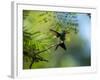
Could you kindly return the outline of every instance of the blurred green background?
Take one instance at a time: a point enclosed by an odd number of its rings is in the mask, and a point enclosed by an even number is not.
[[[23,69],[29,69],[44,68],[48,68],[65,67],[73,67],[86,66],[90,66],[91,64],[91,14],[89,13],[68,12],[63,12],[47,11],[43,11],[27,10],[23,10]],[[52,29],[58,32],[62,32],[62,30],[65,30],[71,32],[68,34],[66,34],[65,39],[65,44],[67,49],[65,50],[60,47],[56,50],[55,49],[56,46],[51,46],[57,44],[58,41],[52,33],[51,31],[50,33],[50,29]],[[77,33],[77,34],[75,33],[76,31]]]

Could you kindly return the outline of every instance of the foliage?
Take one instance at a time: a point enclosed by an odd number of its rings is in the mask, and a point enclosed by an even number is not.
[[[68,63],[69,65],[69,61],[71,61],[73,66],[78,64],[74,64],[75,62],[72,56],[67,57],[67,60],[64,54],[60,54],[63,53],[74,53],[69,51],[68,50],[64,52],[60,47],[58,51],[54,51],[55,46],[58,44],[58,41],[50,31],[50,29],[52,29],[60,33],[64,30],[67,32],[69,32],[69,34],[67,34],[65,38],[66,38],[65,42],[67,45],[67,49],[72,47],[73,44],[77,45],[79,50],[80,44],[78,42],[82,41],[78,35],[79,34],[74,34],[79,32],[78,22],[77,19],[77,14],[75,13],[65,12],[61,12],[43,11],[39,11],[27,10],[23,10],[23,67],[24,69],[39,68],[51,67],[64,66],[65,62],[66,64]],[[72,43],[73,41],[74,43]],[[83,43],[82,44],[83,46]],[[76,51],[76,48],[75,49]]]
[[[33,63],[37,62],[42,61],[48,62],[48,60],[41,56],[40,53],[44,52],[44,53],[46,52],[42,49],[45,49],[48,44],[46,42],[48,41],[49,37],[48,37],[44,34],[42,34],[39,32],[30,33],[25,30],[23,32],[23,41],[24,39],[23,46],[23,53],[25,58],[25,56],[29,57],[30,61],[32,62],[29,67],[30,68],[31,68]],[[42,43],[45,42],[45,44]],[[46,51],[48,51],[47,48]]]

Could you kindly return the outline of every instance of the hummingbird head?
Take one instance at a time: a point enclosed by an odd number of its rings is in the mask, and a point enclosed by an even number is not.
[[[65,30],[61,31],[65,34],[66,34],[66,31]]]
[[[62,30],[62,34],[65,38],[66,32],[65,30]]]
[[[71,33],[69,31],[65,30],[61,31],[64,33],[62,34],[66,34]]]

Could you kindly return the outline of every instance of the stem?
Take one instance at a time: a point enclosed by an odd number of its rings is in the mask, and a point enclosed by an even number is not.
[[[32,61],[29,67],[29,69],[31,69],[34,62],[34,59],[32,57]]]
[[[39,54],[46,51],[51,48],[58,45],[59,44],[54,44],[56,45],[52,45],[46,49],[38,52],[34,54]]]
[[[48,50],[49,49],[59,44],[54,44],[56,45],[52,45],[46,49],[38,52],[34,54],[36,54],[37,55]],[[32,61],[29,67],[29,69],[31,69],[34,62],[34,56],[30,56],[32,57]]]

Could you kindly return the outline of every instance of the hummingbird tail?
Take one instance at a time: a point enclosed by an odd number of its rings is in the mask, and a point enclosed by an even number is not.
[[[65,46],[64,42],[60,44],[59,45],[65,50],[66,50],[66,46]]]
[[[59,46],[65,50],[66,50],[66,45],[65,47],[64,41],[63,43],[59,43],[56,47],[55,49],[56,51]]]

